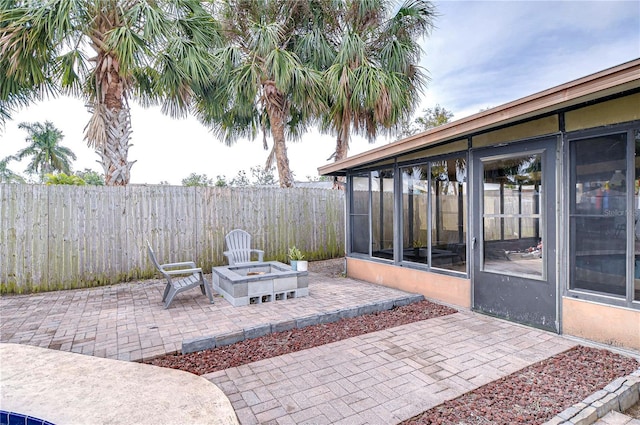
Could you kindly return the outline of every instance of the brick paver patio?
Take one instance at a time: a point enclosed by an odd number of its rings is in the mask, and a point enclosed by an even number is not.
[[[455,314],[401,326],[209,374],[204,377],[219,386],[229,398],[242,424],[391,424],[407,419],[431,407],[574,346],[576,342],[557,335],[466,311]],[[267,323],[277,323],[323,313],[406,297],[407,293],[390,288],[345,278],[331,278],[310,272],[309,277],[310,296],[235,308],[218,295],[213,306],[197,289],[180,294],[166,311],[161,302],[164,283],[155,279],[106,287],[29,295],[0,297],[0,341],[32,345],[120,360],[137,361],[180,350],[183,341],[236,331]]]
[[[344,278],[330,278],[317,274],[309,273],[310,296],[241,307],[234,307],[218,295],[214,304],[209,304],[208,299],[197,290],[188,291],[178,295],[168,310],[164,310],[161,300],[164,283],[158,280],[149,280],[96,288],[25,295],[0,297],[0,342],[26,344],[101,357],[130,361],[138,361],[181,350],[182,341],[234,331],[257,325],[284,321],[339,309],[360,306],[368,303],[394,299],[408,294],[394,289]]]

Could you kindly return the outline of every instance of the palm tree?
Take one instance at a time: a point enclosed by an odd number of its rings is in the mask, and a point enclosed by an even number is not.
[[[226,0],[215,3],[214,15],[221,23],[226,45],[215,52],[215,72],[208,83],[200,87],[196,108],[201,121],[212,128],[216,134],[228,144],[232,144],[240,137],[256,138],[259,130],[263,133],[263,146],[267,149],[266,137],[271,134],[273,147],[265,168],[270,169],[275,158],[281,187],[292,187],[293,180],[287,155],[286,139],[296,139],[312,120],[321,110],[324,100],[320,73],[302,61],[296,50],[302,49],[300,42],[301,27],[312,17],[313,3],[294,0]]]
[[[217,28],[209,12],[196,0],[47,0],[23,2],[4,0],[0,14],[0,67],[6,71],[0,74],[0,114],[8,115],[13,107],[32,99],[34,94],[54,87],[56,91],[82,98],[92,113],[85,135],[89,145],[100,155],[107,185],[125,185],[129,182],[132,163],[127,160],[131,131],[129,99],[135,97],[145,106],[162,103],[162,111],[175,117],[183,114],[189,104],[191,95],[190,85],[208,78],[211,72],[208,48],[219,43]],[[90,48],[96,54],[91,57],[86,53]]]
[[[17,79],[9,72],[10,66],[9,55],[0,54],[0,130],[4,128],[6,121],[11,119],[11,114],[21,107],[28,105],[28,103],[38,98],[39,91],[29,89],[33,85],[28,81],[22,82]],[[4,33],[6,28],[10,22],[5,14],[0,11],[0,34]],[[0,0],[0,10],[8,10],[16,5],[16,0]],[[38,73],[30,77],[32,80],[38,78]],[[45,90],[48,88],[46,84],[41,87]]]
[[[76,155],[68,148],[60,145],[59,143],[64,137],[63,133],[53,126],[52,122],[46,121],[44,125],[41,123],[20,123],[18,127],[27,131],[28,133],[26,140],[29,146],[21,150],[15,155],[15,159],[20,160],[25,158],[32,157],[27,167],[26,172],[30,174],[38,174],[42,180],[44,175],[57,171],[69,174],[71,173],[71,163],[70,159],[76,160]]]
[[[380,130],[391,131],[409,117],[417,105],[428,78],[418,65],[422,51],[417,40],[431,33],[436,15],[434,4],[425,0],[407,0],[392,14],[392,3],[384,0],[346,0],[341,8],[336,9],[336,25],[330,29],[328,37],[335,40],[336,52],[333,62],[323,74],[329,94],[330,108],[323,121],[323,128],[336,134],[335,162],[347,156],[351,131],[366,136],[370,142],[374,141]]]
[[[9,169],[8,166],[9,162],[16,159],[15,156],[8,156],[0,161],[0,183],[24,183],[25,181],[23,177]]]

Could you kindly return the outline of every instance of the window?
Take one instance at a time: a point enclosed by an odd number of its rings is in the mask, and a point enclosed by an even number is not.
[[[627,133],[616,134],[586,139],[572,140],[569,147],[572,166],[570,186],[570,288],[597,292],[611,295],[626,296],[627,244],[627,175]]]
[[[350,208],[349,212],[350,226],[350,253],[369,255],[380,258],[393,260],[394,256],[394,173],[392,169],[386,169],[356,174],[350,177]]]
[[[431,163],[431,263],[431,267],[439,268],[462,272],[466,272],[466,213],[467,205],[466,182],[467,170],[465,158],[457,157],[434,162]]]
[[[369,255],[369,241],[370,237],[369,218],[369,173],[352,177],[351,182],[350,224],[351,232],[350,242],[351,241],[350,251],[354,253],[359,253]]]
[[[465,157],[452,157],[450,158],[413,165],[401,168],[402,182],[402,235],[403,247],[402,260],[406,262],[426,264],[431,267],[466,273],[466,215],[467,203],[466,182],[467,170]]]
[[[403,233],[402,237],[403,243],[403,260],[413,262],[426,264],[428,259],[428,189],[429,185],[428,180],[428,165],[418,165],[410,167],[402,168],[402,173]]]
[[[484,241],[482,270],[544,279],[543,244],[541,236],[541,216],[540,211],[542,188],[542,155],[533,153],[483,161],[483,223]]]
[[[394,244],[393,246],[394,234],[393,224],[394,218],[394,174],[392,169],[384,169],[386,170],[375,171],[371,173],[371,196],[372,256],[387,259],[393,260],[394,256]]]
[[[633,299],[636,301],[640,301],[640,222],[640,130],[634,130],[635,159],[634,202],[635,206],[634,221],[634,231],[632,236],[634,241],[634,293]]]

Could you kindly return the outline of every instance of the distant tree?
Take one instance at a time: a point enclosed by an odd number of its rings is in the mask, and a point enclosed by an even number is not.
[[[169,182],[165,180],[163,180],[159,182],[159,185],[169,185]]]
[[[334,179],[332,177],[326,176],[313,176],[307,175],[309,176],[306,176],[307,181],[312,182],[326,182],[331,181]]]
[[[45,179],[46,185],[72,185],[81,186],[86,185],[86,182],[80,177],[76,175],[68,175],[63,173],[52,174],[50,173],[45,175]]]
[[[274,169],[273,167],[269,169],[259,166],[255,166],[250,168],[250,172],[253,178],[253,185],[268,186],[276,185],[277,181],[274,175]]]
[[[219,187],[226,187],[230,184],[228,184],[226,176],[222,175],[217,175],[216,178],[214,185],[214,186]]]
[[[421,114],[414,119],[413,122],[405,122],[402,126],[401,137],[408,137],[410,136],[450,122],[453,117],[453,113],[438,104],[436,107],[424,109]]]
[[[250,182],[244,170],[240,170],[235,177],[231,180],[230,185],[230,186],[239,187],[245,187],[250,186]]]
[[[64,137],[63,133],[53,126],[52,122],[46,121],[44,125],[41,123],[29,123],[23,122],[18,125],[19,128],[27,131],[28,135],[26,141],[29,145],[28,147],[19,151],[15,156],[18,161],[26,158],[31,157],[31,160],[27,166],[26,173],[39,175],[42,181],[45,174],[57,171],[69,174],[71,173],[71,160],[76,160],[76,156],[70,149],[59,144]]]
[[[21,176],[8,168],[9,161],[15,160],[15,156],[8,156],[0,161],[0,183],[25,183],[25,179]]]
[[[198,186],[205,187],[213,185],[213,179],[208,178],[206,174],[198,174],[192,173],[186,178],[181,181],[183,186],[191,187]]]
[[[105,186],[104,175],[93,170],[86,168],[85,167],[84,171],[78,171],[74,174],[76,175],[84,180],[88,185]]]

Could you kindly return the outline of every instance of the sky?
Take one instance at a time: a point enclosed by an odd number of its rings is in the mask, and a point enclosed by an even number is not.
[[[454,114],[453,119],[461,119],[488,107],[494,107],[640,57],[640,1],[436,1],[438,16],[433,33],[421,43],[424,51],[421,63],[431,79],[416,113],[439,104]],[[250,167],[263,166],[268,154],[262,147],[262,135],[253,141],[241,140],[229,148],[193,117],[177,120],[162,114],[158,108],[143,109],[131,101],[132,136],[128,159],[135,162],[131,170],[131,184],[156,184],[165,181],[178,186],[190,173],[205,174],[209,177],[226,176],[229,181],[242,169],[249,175]],[[0,159],[14,154],[26,146],[26,131],[18,129],[18,123],[51,121],[65,135],[60,144],[69,148],[78,156],[73,165],[73,171],[89,168],[103,173],[97,154],[84,142],[84,128],[90,117],[82,101],[70,98],[58,98],[37,103],[18,111],[0,132]],[[330,162],[329,158],[335,150],[335,138],[312,131],[296,142],[287,142],[290,165],[296,180],[303,181],[317,176],[317,168]],[[373,145],[358,136],[352,138],[349,156],[395,141],[381,136]],[[23,173],[27,160],[20,163],[12,162],[9,166],[13,171]]]

